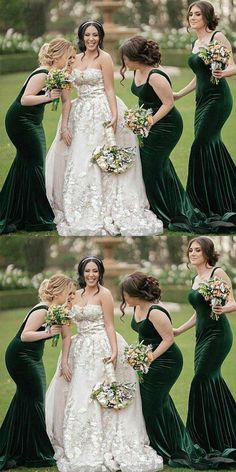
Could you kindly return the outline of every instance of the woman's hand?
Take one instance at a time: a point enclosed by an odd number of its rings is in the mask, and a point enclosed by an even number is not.
[[[65,128],[65,129],[61,131],[61,137],[60,139],[69,147],[71,145],[72,141],[72,136],[71,131],[67,128]]]
[[[117,353],[112,353],[111,357],[109,362],[112,362],[114,367],[115,368],[116,368],[117,360]]]
[[[52,89],[48,94],[49,100],[53,100],[61,97],[62,91],[61,89]]]
[[[115,134],[116,131],[117,123],[117,117],[113,117],[107,125],[107,128],[112,127]]]
[[[150,362],[150,364],[155,360],[154,357],[153,352],[149,351],[147,354],[147,356]]]
[[[216,304],[218,305],[214,305],[214,307],[212,307],[212,312],[218,316],[219,316],[225,313],[225,307],[220,304]]]
[[[61,334],[62,326],[60,325],[52,325],[49,330],[49,335],[52,336],[56,335]]]
[[[219,69],[214,69],[216,70],[212,71],[212,75],[219,80],[220,79],[226,76],[225,70]]]
[[[72,373],[70,368],[67,363],[66,365],[62,365],[61,368],[61,374],[65,380],[69,383],[71,381],[72,377]]]

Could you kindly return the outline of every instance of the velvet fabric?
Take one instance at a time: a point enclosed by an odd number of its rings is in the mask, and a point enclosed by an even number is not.
[[[183,361],[181,351],[174,342],[167,350],[152,363],[147,374],[144,374],[143,381],[140,385],[143,412],[147,430],[151,446],[163,457],[163,461],[173,467],[184,467],[198,469],[207,469],[236,468],[236,461],[230,457],[223,457],[217,450],[212,454],[206,454],[206,451],[193,442],[176,409],[173,401],[170,395],[170,391],[180,374],[182,369]],[[154,350],[161,343],[162,339],[149,318],[150,311],[156,308],[165,314],[170,320],[170,315],[164,308],[159,305],[152,305],[149,310],[145,319],[137,323],[134,315],[131,324],[132,328],[139,333],[139,341],[145,344],[152,344]]]
[[[16,148],[17,152],[2,189],[0,193],[0,234],[8,231],[9,227],[14,226],[16,230],[37,231],[45,231],[52,230],[56,227],[53,222],[54,215],[46,196],[44,169],[44,162],[46,150],[45,137],[42,122],[45,104],[41,104],[33,106],[25,106],[21,105],[21,98],[31,77],[42,72],[47,73],[46,69],[41,69],[33,72],[28,78],[16,99],[12,104],[7,112],[5,122],[7,132],[10,139]],[[42,90],[39,95],[44,93]]]
[[[233,454],[236,459],[236,403],[233,397],[221,375],[221,367],[232,346],[233,336],[227,317],[223,313],[217,321],[211,318],[211,308],[209,304],[198,291],[191,289],[189,296],[189,300],[196,312],[197,319],[196,324],[196,342],[194,366],[195,370],[195,374],[191,384],[188,409],[187,426],[189,432],[193,440],[195,441],[208,452],[215,450],[222,452],[226,457]],[[214,269],[211,276],[214,274]]]
[[[11,463],[16,467],[22,466],[29,467],[47,467],[56,464],[53,458],[54,452],[46,431],[44,404],[46,383],[45,380],[45,374],[42,359],[44,347],[44,340],[40,340],[33,342],[21,342],[21,335],[27,320],[31,313],[37,309],[41,308],[48,309],[43,305],[32,308],[16,335],[12,340],[7,348],[5,357],[7,369],[17,388],[15,395],[12,400],[0,430],[0,470],[6,468],[12,468]]]
[[[223,221],[236,223],[236,166],[221,139],[221,131],[224,124],[230,115],[233,104],[232,96],[227,82],[225,78],[220,79],[218,84],[212,83],[210,67],[204,63],[197,53],[192,53],[189,58],[189,64],[196,75],[196,94],[195,131],[195,138],[191,148],[188,171],[187,192],[193,205],[197,207],[209,217],[214,217]]]

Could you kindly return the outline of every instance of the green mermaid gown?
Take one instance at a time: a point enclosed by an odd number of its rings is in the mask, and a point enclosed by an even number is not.
[[[144,381],[140,385],[143,412],[147,431],[151,446],[163,457],[164,463],[168,463],[171,467],[184,467],[200,469],[235,468],[236,463],[232,458],[225,459],[221,457],[207,455],[198,445],[193,443],[188,432],[181,419],[169,394],[170,390],[178,378],[181,372],[183,363],[181,351],[174,342],[169,349],[153,362],[147,374],[144,374]],[[161,343],[162,339],[149,319],[149,315],[152,309],[157,309],[165,313],[170,320],[170,315],[164,308],[158,305],[152,305],[149,310],[145,319],[139,322],[136,321],[134,314],[131,324],[132,328],[139,333],[139,342],[143,341],[144,344],[152,344],[154,349]]]
[[[39,73],[49,73],[46,69],[41,69],[33,72],[29,77],[15,100],[7,111],[5,123],[7,132],[10,139],[16,148],[17,153],[9,172],[0,194],[0,233],[9,232],[16,230],[37,231],[47,231],[55,229],[53,212],[47,199],[45,186],[44,167],[44,162],[46,150],[45,136],[42,124],[45,104],[41,104],[33,106],[22,106],[20,101],[28,82],[31,77]],[[42,90],[39,95],[44,93]]]
[[[187,422],[187,428],[194,442],[195,441],[208,452],[215,450],[222,451],[226,457],[234,448],[234,456],[236,459],[236,403],[223,379],[221,375],[221,367],[224,360],[230,351],[232,343],[232,334],[230,326],[226,316],[222,314],[217,321],[210,317],[211,309],[209,304],[197,290],[191,289],[189,296],[189,300],[196,311],[197,318],[196,327],[195,370],[195,375],[192,382],[190,391]],[[212,272],[211,276],[213,276],[215,268]]]
[[[182,116],[174,106],[163,118],[152,127],[148,136],[144,141],[143,145],[140,149],[143,177],[147,195],[150,205],[151,210],[163,221],[164,227],[168,227],[171,230],[176,230],[189,231],[202,234],[213,233],[224,231],[236,231],[236,225],[227,221],[221,221],[221,218],[210,218],[200,210],[202,208],[192,204],[176,173],[173,165],[169,157],[172,151],[178,142],[181,136],[183,128]],[[139,106],[143,106],[145,109],[152,108],[154,115],[163,104],[149,83],[150,74],[161,74],[171,84],[169,77],[162,71],[158,69],[152,69],[149,74],[146,83],[137,86],[134,79],[131,87],[132,93],[139,97]]]
[[[54,455],[54,451],[46,432],[44,404],[45,390],[46,385],[44,368],[42,360],[45,339],[33,342],[22,342],[20,337],[28,318],[32,312],[39,308],[48,310],[48,307],[44,305],[39,305],[31,310],[16,335],[10,343],[7,349],[5,358],[8,371],[17,386],[16,394],[13,398],[0,430],[0,469],[15,467],[46,467],[55,465]],[[40,327],[39,331],[45,329]]]
[[[211,75],[210,69],[197,54],[191,53],[189,60],[189,65],[196,75],[196,101],[195,124],[195,139],[192,145],[189,162],[187,186],[186,190],[191,200],[192,204],[198,208],[209,217],[236,224],[236,166],[221,139],[221,130],[225,122],[231,113],[233,101],[229,86],[225,78],[220,79],[218,84],[214,84],[210,81]],[[215,32],[210,40],[213,39]]]

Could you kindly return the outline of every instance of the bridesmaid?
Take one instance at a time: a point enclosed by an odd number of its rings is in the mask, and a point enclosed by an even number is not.
[[[121,74],[123,78],[127,67],[135,72],[134,78],[131,89],[133,93],[139,97],[139,106],[153,109],[153,122],[148,137],[144,139],[144,143],[140,150],[144,182],[151,209],[163,222],[165,226],[172,230],[181,230],[199,232],[214,232],[219,230],[205,215],[192,205],[176,173],[170,158],[170,154],[178,142],[182,133],[183,125],[181,115],[174,106],[174,102],[170,79],[164,70],[160,65],[161,55],[158,44],[154,41],[148,40],[140,36],[136,36],[126,41],[121,48],[122,67]]]
[[[216,306],[213,311],[219,316],[219,320],[213,320],[210,315],[211,307],[198,291],[199,284],[215,276],[225,280],[232,288],[230,280],[224,270],[216,266],[218,258],[212,240],[206,237],[199,237],[191,240],[188,246],[187,253],[189,262],[196,268],[197,273],[193,280],[192,288],[189,295],[189,300],[195,310],[193,316],[185,323],[174,331],[175,336],[181,334],[196,325],[195,372],[190,391],[187,423],[187,427],[192,439],[208,452],[215,450],[223,452],[225,457],[233,456],[236,461],[236,403],[221,375],[221,367],[232,346],[232,332],[226,314],[236,311],[236,304],[231,287],[230,299],[225,306]]]
[[[54,451],[46,432],[44,404],[46,382],[44,368],[42,360],[45,340],[61,332],[61,326],[52,326],[49,331],[45,331],[44,323],[48,307],[52,304],[63,304],[70,300],[70,295],[73,291],[73,281],[65,275],[55,275],[42,283],[39,289],[39,297],[41,301],[29,311],[16,335],[10,343],[7,349],[5,358],[8,371],[11,377],[16,384],[17,389],[0,430],[0,470],[23,466],[28,467],[47,467],[55,465],[54,457]]]
[[[64,39],[56,39],[41,47],[39,55],[40,66],[30,74],[17,97],[8,110],[6,116],[6,129],[9,137],[16,148],[16,155],[0,194],[0,234],[13,232],[17,230],[36,231],[46,231],[55,229],[53,213],[46,196],[44,172],[44,161],[46,149],[44,130],[42,124],[45,104],[56,98],[60,97],[61,91],[56,89],[51,91],[47,96],[43,90],[48,72],[52,67],[61,69],[67,65],[69,57],[73,48],[71,43]]]
[[[158,282],[155,278],[147,276],[141,272],[135,272],[127,277],[121,285],[122,301],[121,310],[123,314],[126,304],[135,308],[131,324],[132,328],[139,333],[139,342],[153,345],[153,360],[148,373],[144,375],[144,381],[140,385],[143,412],[150,444],[163,458],[165,463],[173,467],[206,468],[224,468],[224,459],[215,457],[211,458],[192,441],[181,419],[169,394],[170,390],[180,375],[183,363],[181,352],[174,341],[170,315],[160,302],[161,290]],[[229,459],[226,463],[228,467],[235,467],[236,463]]]
[[[235,230],[236,220],[236,167],[221,139],[221,129],[231,113],[233,103],[231,93],[226,78],[236,74],[236,68],[232,56],[227,67],[224,71],[216,70],[213,75],[219,79],[219,84],[214,84],[210,81],[211,75],[210,67],[204,63],[198,55],[200,47],[207,45],[214,40],[226,46],[232,52],[231,45],[223,33],[215,30],[219,22],[212,4],[206,1],[195,1],[188,7],[187,18],[189,27],[196,32],[197,38],[193,44],[193,48],[189,60],[189,64],[195,74],[195,78],[185,87],[174,95],[175,99],[183,97],[196,89],[195,136],[191,149],[188,172],[187,191],[192,203],[209,217],[222,221],[222,225]]]

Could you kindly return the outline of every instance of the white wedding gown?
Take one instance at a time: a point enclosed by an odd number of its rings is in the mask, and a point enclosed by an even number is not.
[[[136,151],[136,157],[134,165],[124,174],[115,175],[102,172],[96,163],[91,164],[91,157],[95,148],[106,143],[106,131],[103,124],[111,119],[111,113],[105,92],[102,71],[93,68],[82,71],[75,69],[73,73],[75,80],[74,85],[77,90],[78,97],[72,102],[69,120],[69,127],[72,132],[73,138],[71,146],[67,147],[60,139],[60,131],[61,123],[59,122],[57,133],[46,159],[46,185],[47,195],[54,212],[58,233],[63,236],[110,235],[136,236],[155,235],[162,233],[163,229],[162,222],[150,211],[143,181],[139,150],[135,136],[124,124],[123,118],[126,107],[118,97],[118,122],[116,136],[116,144],[123,147],[134,147]]]
[[[69,357],[69,362],[72,372],[72,380],[68,384],[60,374],[60,357],[58,363],[58,367],[46,394],[46,421],[48,434],[54,447],[57,466],[60,472],[113,472],[117,471],[126,472],[153,472],[163,468],[162,458],[150,447],[142,414],[141,401],[136,373],[130,366],[123,364],[122,359],[123,350],[126,344],[123,338],[118,334],[118,359],[116,371],[116,379],[120,382],[137,382],[135,397],[132,403],[124,409],[120,410],[107,409],[100,406],[96,399],[91,399],[92,388],[98,382],[104,382],[105,370],[103,358],[111,355],[110,344],[105,330],[103,314],[101,306],[88,304],[84,308],[76,304],[73,309],[74,321],[77,327],[77,334],[72,339]]]

